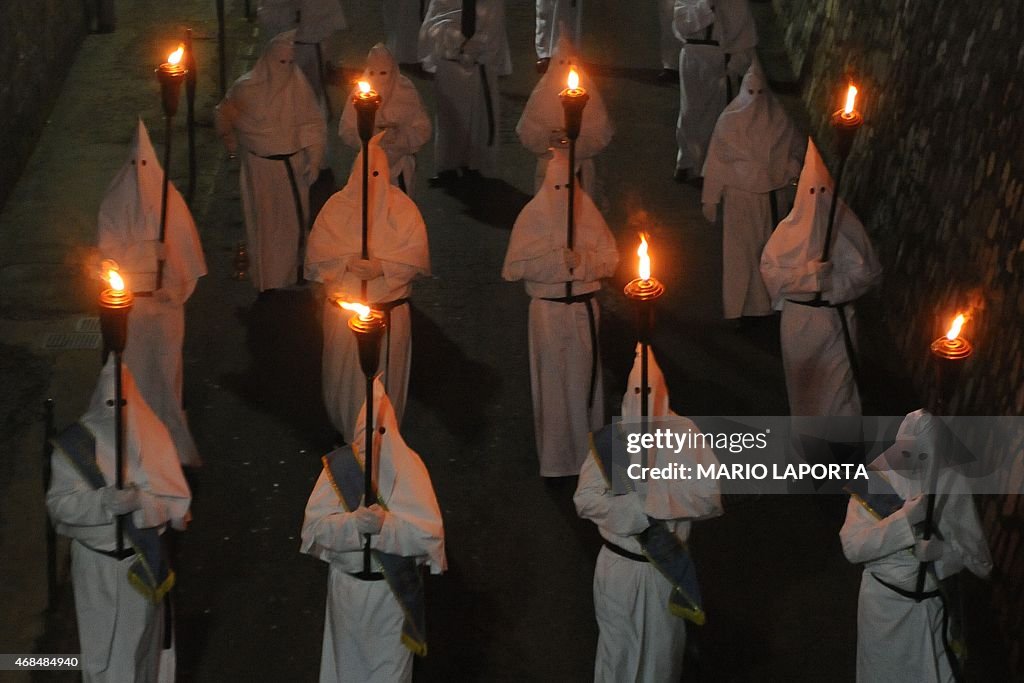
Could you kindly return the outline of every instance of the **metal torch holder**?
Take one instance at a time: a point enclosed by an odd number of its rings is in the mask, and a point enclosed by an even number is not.
[[[357,116],[357,131],[362,144],[362,170],[361,213],[361,259],[369,260],[368,241],[369,222],[368,213],[369,143],[374,133],[375,127],[375,118],[381,104],[381,97],[375,93],[370,96],[361,96],[357,93],[352,100]],[[367,281],[363,280],[361,284],[361,299],[367,301]]]
[[[372,310],[367,318],[357,315],[350,318],[348,324],[349,328],[356,336],[360,366],[365,378],[364,471],[364,506],[368,507],[377,503],[377,496],[373,484],[373,466],[374,452],[373,448],[374,420],[373,381],[379,367],[381,345],[386,328],[384,317],[382,313]],[[363,573],[368,579],[372,573],[371,560],[371,535],[366,533],[364,544]]]
[[[564,89],[559,96],[563,107],[564,117],[564,124],[569,147],[569,157],[568,178],[566,184],[568,192],[567,223],[567,232],[566,245],[569,250],[574,250],[575,216],[576,162],[576,143],[581,131],[582,125],[583,112],[590,97],[585,91],[578,89],[576,93],[569,89]],[[572,279],[565,284],[567,298],[572,296]]]
[[[113,352],[115,367],[115,394],[113,402],[115,421],[115,487],[120,490],[124,487],[124,426],[123,411],[124,405],[122,379],[122,355],[127,343],[127,329],[128,317],[134,302],[132,293],[126,289],[122,290],[105,289],[100,296],[100,324],[106,353]],[[118,515],[115,520],[116,528],[116,547],[118,554],[124,550],[123,515]]]
[[[640,355],[641,371],[640,393],[641,431],[646,433],[648,429],[649,410],[648,406],[650,390],[649,383],[649,350],[654,323],[654,302],[664,294],[665,288],[656,278],[642,279],[637,278],[628,283],[624,289],[626,296],[633,301],[636,313],[638,341],[641,347]],[[648,454],[645,447],[642,451],[642,467],[648,467]]]

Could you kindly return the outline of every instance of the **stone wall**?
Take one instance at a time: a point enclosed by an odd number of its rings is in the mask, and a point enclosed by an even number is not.
[[[83,0],[6,0],[0,3],[0,150],[0,207],[4,203],[33,149],[76,51],[86,32]]]
[[[906,380],[921,404],[934,397],[935,386],[928,363],[928,346],[958,309],[970,311],[965,334],[976,347],[951,408],[962,414],[1024,414],[1024,348],[1024,132],[1024,4],[1016,0],[932,0],[773,0],[795,72],[800,75],[804,103],[810,115],[811,131],[834,170],[835,157],[826,117],[839,106],[848,77],[855,80],[863,95],[859,103],[866,119],[845,171],[843,194],[868,228],[885,269],[885,282],[862,327],[869,328],[867,357],[892,359],[886,372],[894,385]],[[997,566],[991,599],[1010,650],[1010,665],[1018,675],[1024,671],[1024,568],[1021,536],[1024,508],[1018,496],[982,500],[982,510]]]

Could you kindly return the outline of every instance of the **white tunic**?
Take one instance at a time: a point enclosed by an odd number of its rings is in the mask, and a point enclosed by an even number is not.
[[[93,489],[59,447],[52,453],[52,478],[45,502],[58,533],[71,538],[71,576],[74,588],[83,678],[86,682],[174,681],[174,649],[162,650],[164,629],[163,602],[154,604],[128,582],[128,571],[134,559],[117,560],[89,548],[107,551],[116,549],[115,518],[103,507],[101,490]],[[128,368],[123,369],[123,394],[125,401],[125,483],[140,487],[142,508],[131,514],[137,528],[164,529],[167,524],[184,529],[191,500],[169,432],[141,397]],[[114,366],[112,357],[102,372],[88,411],[80,420],[96,439],[96,461],[109,486],[115,481],[114,409],[106,403],[114,397]]]
[[[548,59],[553,58],[558,44],[563,37],[578,46],[582,38],[582,10],[583,0],[536,0],[535,41],[535,48],[538,59]]]
[[[945,683],[953,681],[952,672],[942,645],[942,605],[937,597],[918,602],[902,596],[880,583],[878,579],[908,591],[915,591],[919,564],[912,551],[916,538],[902,508],[883,519],[852,497],[840,535],[844,553],[849,561],[864,565],[858,604],[857,680],[861,683],[903,683],[907,681],[930,681]],[[991,572],[992,562],[969,489],[958,475],[947,469],[938,478],[936,513],[939,534],[944,541],[942,557],[934,563],[935,572],[941,580],[966,568],[983,579]],[[911,473],[892,470],[885,461],[899,459],[885,454],[872,464],[882,470],[898,495],[907,500],[923,492],[922,480],[910,477]],[[921,430],[930,418],[921,410],[907,415],[897,435],[898,445],[907,436]],[[929,573],[923,590],[932,591],[937,585]]]
[[[668,605],[674,587],[652,564],[623,557],[604,547],[598,556],[594,580],[595,613],[599,628],[594,680],[600,683],[657,683],[681,680],[686,634],[685,620],[670,613]],[[579,515],[594,522],[605,541],[634,554],[640,554],[642,549],[634,534],[647,525],[646,516],[665,521],[670,529],[684,542],[688,539],[692,520],[713,517],[722,513],[717,483],[712,480],[689,482],[658,480],[637,483],[637,491],[622,495],[614,495],[596,458],[591,455],[583,464],[574,500]],[[670,415],[667,386],[651,352],[649,358],[649,416],[656,417]],[[652,466],[659,467],[678,462],[708,466],[718,463],[712,450],[704,448],[678,454],[651,450]],[[624,418],[639,418],[640,348],[638,344],[635,362],[629,378],[621,412]],[[694,434],[700,430],[690,422]]]
[[[417,153],[431,137],[432,127],[429,117],[417,91],[410,79],[400,73],[397,61],[383,44],[378,43],[369,52],[363,77],[381,97],[381,105],[375,116],[375,133],[384,132],[380,145],[387,155],[392,183],[403,188],[407,195],[413,196]],[[361,148],[362,143],[358,134],[357,115],[351,96],[346,102],[339,126],[339,134],[344,144],[357,149]]]
[[[586,193],[576,190],[575,252],[582,261],[571,274],[565,263],[567,196],[565,185],[568,163],[562,152],[557,152],[549,165],[544,186],[524,208],[515,222],[501,276],[508,281],[522,280],[531,299],[529,317],[529,349],[535,429],[541,476],[555,477],[576,475],[588,452],[590,432],[600,427],[604,418],[600,358],[593,366],[597,350],[592,344],[588,305],[593,308],[595,329],[599,322],[597,301],[566,303],[545,300],[566,297],[566,282],[571,280],[573,296],[596,292],[600,287],[600,279],[613,275],[618,259],[614,238],[600,213]]]
[[[781,189],[799,174],[804,141],[781,106],[767,89],[767,82],[759,65],[753,64],[747,72],[738,96],[728,105],[719,118],[710,142],[703,172],[704,180],[702,199],[706,207],[723,202],[723,309],[725,318],[769,315],[772,311],[771,302],[761,277],[759,268],[761,253],[777,222],[788,212]],[[773,221],[770,195],[776,191],[778,213]]]
[[[365,398],[365,380],[359,364],[357,341],[346,323],[352,314],[338,307],[335,301],[362,302],[362,281],[350,269],[350,265],[361,257],[362,241],[362,153],[356,157],[348,184],[329,199],[318,216],[311,233],[306,258],[306,278],[325,284],[323,383],[325,405],[333,426],[351,442],[356,416]],[[367,297],[371,305],[381,305],[409,297],[414,277],[429,274],[429,254],[425,224],[414,202],[389,182],[389,172],[386,154],[380,149],[380,134],[370,142],[369,231],[369,256],[381,262],[383,274],[367,282]],[[400,423],[403,415],[410,368],[411,350],[409,306],[404,304],[390,310],[387,331],[383,340],[379,368]]]
[[[183,374],[182,351],[185,330],[184,305],[194,290],[197,280],[207,272],[201,244],[192,216],[184,200],[173,184],[169,184],[166,229],[163,246],[159,241],[163,171],[142,120],[138,124],[129,158],[112,182],[100,206],[98,222],[98,244],[101,255],[117,262],[130,290],[149,294],[136,297],[128,321],[128,338],[125,350],[125,361],[135,377],[146,401],[170,431],[182,464],[197,466],[202,464],[182,407]],[[159,257],[162,250],[164,259],[161,290],[155,292]]]
[[[307,504],[303,523],[301,551],[330,563],[320,679],[321,683],[350,682],[358,683],[410,681],[412,676],[412,654],[401,642],[404,614],[386,581],[362,581],[350,575],[363,569],[363,537],[358,531],[351,512],[346,510],[326,474],[322,471]],[[386,552],[416,558],[436,575],[446,569],[442,519],[427,469],[417,454],[406,445],[399,432],[395,414],[379,380],[375,384],[375,423],[385,429],[375,446],[379,449],[375,457],[376,483],[380,503],[388,510],[381,531],[372,537],[372,547]],[[363,463],[360,447],[364,442],[365,411],[361,411],[354,436],[357,458]]]
[[[505,26],[504,0],[479,0],[476,4],[476,33],[467,41],[461,32],[461,0],[431,0],[427,14],[420,31],[420,58],[428,72],[436,72],[435,81],[437,105],[437,119],[435,137],[435,164],[438,172],[455,170],[464,167],[490,176],[497,173],[497,151],[500,139],[500,99],[498,77],[512,72]]]
[[[566,88],[570,67],[574,67],[579,74],[581,87],[585,88],[590,97],[583,114],[580,135],[576,142],[577,171],[581,177],[580,185],[593,199],[596,183],[594,158],[608,146],[614,133],[604,102],[596,86],[579,64],[578,58],[569,40],[562,37],[547,69],[531,93],[516,128],[516,132],[522,144],[538,158],[535,180],[535,193],[542,186],[553,146],[567,148],[567,142],[554,144],[552,138],[565,139],[564,109],[558,94]]]
[[[312,87],[294,64],[293,31],[276,36],[252,70],[238,78],[216,110],[216,127],[229,152],[238,153],[241,167],[240,180],[253,283],[259,291],[285,287],[297,282],[301,260],[300,237],[309,227],[309,187],[317,178],[326,147],[326,126]],[[285,161],[266,157],[288,154],[297,187],[302,214],[300,221]]]
[[[761,272],[775,308],[782,311],[780,336],[790,411],[792,415],[859,415],[861,411],[860,397],[854,380],[844,339],[838,309],[826,306],[816,307],[795,302],[812,302],[822,285],[815,269],[822,254],[833,187],[832,179],[813,142],[809,140],[793,210],[779,225],[766,244],[761,260]],[[828,286],[821,294],[824,301],[832,304],[848,304],[880,281],[881,269],[864,227],[840,198],[837,205],[830,260],[834,268]],[[852,340],[857,340],[853,306],[845,305],[845,310]]]

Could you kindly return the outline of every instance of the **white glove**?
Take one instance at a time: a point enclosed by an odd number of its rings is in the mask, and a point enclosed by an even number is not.
[[[812,261],[810,265],[811,272],[815,273],[817,280],[817,286],[819,291],[824,292],[831,290],[832,284],[832,279],[833,265],[831,261]]]
[[[130,513],[141,508],[141,501],[140,492],[137,486],[133,484],[119,490],[116,487],[108,486],[101,489],[101,504],[103,508],[111,514],[117,516]]]
[[[942,557],[944,549],[944,542],[936,538],[932,538],[927,540],[919,540],[915,545],[913,551],[915,558],[921,562],[932,562],[938,560]]]
[[[349,263],[349,270],[355,274],[359,279],[366,280],[371,280],[381,276],[383,273],[382,265],[379,259],[371,258],[367,260],[357,259]]]
[[[906,501],[903,506],[904,515],[910,525],[913,526],[925,520],[927,512],[927,495],[921,494]]]
[[[368,507],[361,506],[352,513],[355,518],[355,523],[358,530],[361,534],[378,534],[382,527],[386,513],[377,503]]]
[[[563,249],[563,257],[566,268],[570,270],[570,271],[578,268],[582,260],[581,256],[575,251],[568,249]]]
[[[718,203],[703,203],[702,208],[703,214],[708,222],[713,224],[717,222]]]
[[[611,532],[621,536],[628,536],[638,534],[646,529],[650,524],[638,495],[634,493],[612,497],[611,508],[608,515],[606,527]]]

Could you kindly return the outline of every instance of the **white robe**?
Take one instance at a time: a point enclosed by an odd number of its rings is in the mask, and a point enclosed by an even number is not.
[[[618,261],[614,237],[593,202],[584,192],[576,190],[575,252],[581,257],[580,266],[570,273],[565,263],[567,196],[564,184],[569,162],[560,151],[550,162],[544,186],[524,208],[515,222],[501,276],[508,281],[523,280],[531,300],[529,312],[529,350],[535,430],[541,477],[576,476],[589,451],[589,433],[600,427],[604,419],[600,357],[591,390],[592,363],[597,349],[593,348],[586,302],[567,304],[544,299],[566,297],[565,282],[571,280],[573,296],[596,292],[600,287],[600,280],[613,274]],[[594,326],[599,325],[599,310],[596,300],[590,300],[595,316]],[[588,405],[592,390],[594,404]]]
[[[321,45],[336,32],[347,28],[347,22],[339,0],[298,0],[299,21],[296,27],[295,42],[295,61],[309,83],[326,117],[329,103],[325,99],[325,85],[322,78],[324,56]]]
[[[535,41],[535,48],[538,59],[548,59],[553,58],[558,44],[564,37],[579,47],[582,36],[582,10],[583,0],[536,0]]]
[[[631,560],[603,547],[598,555],[594,580],[595,613],[599,628],[594,680],[599,683],[658,683],[681,680],[686,636],[685,620],[670,613],[669,606],[673,585],[650,563]],[[637,482],[635,492],[614,496],[596,458],[591,455],[583,464],[574,500],[578,515],[594,522],[604,540],[630,552],[641,555],[642,549],[636,537],[625,532],[635,516],[644,515],[661,520],[685,543],[689,536],[692,520],[719,516],[722,511],[717,483],[712,480],[685,482],[662,480]],[[668,405],[668,391],[660,370],[651,352],[649,358],[649,416],[656,417],[671,415]],[[711,448],[701,448],[676,455],[670,451],[650,451],[652,466],[663,467],[671,463],[714,465],[718,463]],[[640,350],[639,344],[621,410],[623,418],[639,418]],[[693,433],[700,430],[690,421]]]
[[[254,286],[261,291],[289,286],[297,281],[301,261],[300,240],[309,225],[309,187],[317,178],[326,147],[326,126],[314,91],[294,62],[293,31],[276,36],[252,70],[236,80],[216,111],[216,127],[229,152],[237,152],[240,160],[240,182],[251,263],[251,275]],[[266,158],[289,153],[304,220],[300,223],[285,161]]]
[[[552,156],[552,136],[565,136],[564,111],[558,94],[565,88],[571,65],[575,67],[580,77],[580,86],[586,89],[590,97],[583,114],[580,135],[576,142],[577,173],[581,176],[580,185],[591,197],[595,198],[596,180],[594,157],[607,147],[614,133],[604,102],[594,83],[579,65],[578,59],[569,40],[562,37],[547,69],[531,93],[516,128],[516,132],[522,144],[538,158],[534,191],[538,191],[543,183],[548,163]]]
[[[761,260],[761,273],[775,308],[782,311],[780,335],[790,412],[794,415],[860,415],[861,406],[845,345],[838,308],[815,307],[794,303],[813,301],[820,287],[815,267],[822,254],[832,193],[833,182],[813,142],[809,140],[793,210],[778,226],[766,244]],[[840,198],[837,205],[830,260],[833,266],[830,288],[822,292],[823,301],[844,305],[852,340],[856,340],[855,317],[851,303],[880,281],[881,269],[864,227]]]
[[[684,44],[679,54],[680,94],[680,108],[676,132],[678,148],[677,169],[699,173],[703,167],[705,153],[718,117],[728,103],[729,88],[735,96],[737,83],[752,63],[757,40],[755,27],[746,0],[675,0],[673,32]],[[710,40],[717,41],[718,45],[688,44],[688,40],[707,40],[710,25]]]
[[[334,301],[362,302],[361,281],[349,268],[349,264],[361,257],[361,218],[362,150],[356,158],[348,184],[329,199],[318,216],[311,233],[306,258],[306,278],[325,284],[323,383],[325,405],[332,424],[351,443],[356,416],[365,398],[365,379],[359,364],[357,341],[346,323],[352,314],[340,308]],[[369,305],[386,303],[409,297],[414,277],[429,274],[429,252],[425,225],[415,203],[390,183],[386,156],[380,147],[380,134],[370,142],[369,233],[368,247],[370,257],[381,261],[384,274],[366,282]],[[379,367],[400,424],[404,412],[411,358],[410,307],[406,304],[391,309],[389,325],[382,343]]]
[[[461,0],[432,0],[420,30],[419,55],[427,72],[436,72],[435,85],[437,104],[437,119],[435,135],[435,164],[437,172],[450,171],[464,167],[491,176],[497,174],[497,152],[500,140],[500,96],[497,77],[511,73],[511,63],[505,27],[504,0],[478,0],[476,7],[477,18],[475,35],[467,42],[461,34]],[[485,76],[491,105],[489,114],[483,85]]]
[[[723,312],[726,319],[744,316],[765,316],[772,312],[771,302],[759,270],[761,253],[777,222],[788,212],[781,190],[799,174],[804,142],[786,113],[768,90],[766,80],[759,66],[755,64],[748,69],[738,96],[728,105],[719,118],[710,142],[703,170],[704,182],[702,200],[705,205],[716,205],[723,201]],[[778,214],[773,222],[770,195],[776,191]]]
[[[59,447],[51,456],[52,478],[46,497],[47,508],[59,534],[71,538],[72,575],[84,682],[119,683],[123,681],[174,681],[174,649],[162,650],[164,632],[163,603],[153,604],[129,583],[128,571],[134,559],[117,560],[89,549],[112,551],[116,546],[115,518],[101,504],[101,490],[93,489]],[[183,529],[187,520],[191,496],[183,476],[173,442],[166,428],[142,398],[126,366],[123,371],[123,395],[125,399],[125,483],[140,487],[142,508],[131,514],[137,528],[157,528],[162,533],[167,524]],[[80,420],[96,439],[96,461],[109,486],[115,481],[114,409],[105,403],[114,397],[114,365],[112,357],[102,372],[88,411]]]
[[[383,0],[382,12],[387,29],[386,46],[400,64],[415,64],[419,62],[418,44],[420,27],[423,19],[420,8],[420,0]]]
[[[432,129],[431,121],[416,89],[410,79],[400,73],[398,63],[385,46],[379,43],[369,51],[363,77],[381,97],[381,105],[375,116],[375,133],[385,132],[380,144],[387,156],[392,184],[404,186],[405,193],[412,197],[415,186],[416,154],[431,137]],[[344,144],[360,150],[362,143],[358,135],[357,116],[352,97],[348,97],[339,125],[339,134]]]
[[[359,533],[351,512],[346,510],[326,473],[322,471],[307,503],[302,530],[301,552],[312,555],[330,564],[320,677],[321,683],[388,683],[412,680],[412,654],[401,642],[404,614],[386,581],[363,581],[350,575],[363,569],[364,536]],[[372,546],[385,552],[416,558],[419,564],[426,564],[432,573],[439,574],[446,569],[442,518],[427,469],[417,454],[406,445],[400,434],[394,412],[380,382],[375,381],[375,424],[384,427],[384,433],[378,440],[374,464],[378,496],[387,513],[380,533],[372,536]],[[363,409],[354,436],[355,453],[362,464],[365,418]]]
[[[909,591],[915,591],[919,564],[912,551],[916,538],[902,508],[882,520],[855,498],[851,498],[840,536],[844,553],[849,561],[864,565],[858,603],[857,680],[861,683],[903,683],[907,681],[953,682],[953,675],[942,644],[942,606],[938,597],[917,602],[896,593],[874,578]],[[936,509],[938,532],[944,542],[942,557],[933,564],[935,572],[941,580],[966,568],[979,577],[987,577],[992,570],[992,562],[969,488],[954,471],[946,469],[938,478]],[[906,500],[923,492],[922,481],[890,467],[886,460],[894,461],[899,458],[884,454],[872,465],[883,471],[896,493]],[[922,410],[907,416],[897,435],[898,442],[920,429],[927,420]],[[930,591],[936,588],[934,577],[928,574],[923,590]]]
[[[184,200],[173,184],[169,184],[166,231],[163,247],[164,265],[161,290],[155,293],[160,246],[159,239],[163,172],[145,126],[139,120],[129,158],[110,185],[100,207],[98,222],[98,246],[102,257],[116,260],[129,289],[134,292],[150,292],[152,296],[137,296],[128,319],[128,334],[124,359],[133,374],[146,401],[170,431],[182,464],[197,467],[201,461],[182,407],[183,375],[182,350],[185,330],[184,305],[194,290],[197,280],[207,272],[201,244],[192,216]]]

